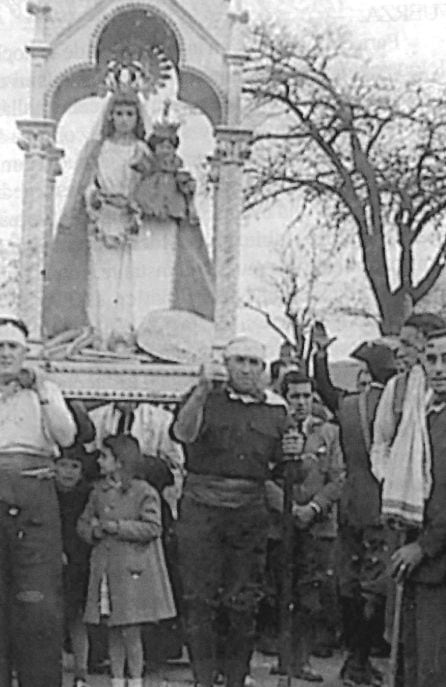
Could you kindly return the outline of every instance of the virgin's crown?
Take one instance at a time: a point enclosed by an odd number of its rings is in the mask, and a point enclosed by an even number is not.
[[[129,63],[124,65],[116,60],[111,60],[107,66],[107,73],[105,79],[105,86],[107,90],[116,93],[137,93],[144,90],[146,75],[145,71],[141,63],[135,60]]]

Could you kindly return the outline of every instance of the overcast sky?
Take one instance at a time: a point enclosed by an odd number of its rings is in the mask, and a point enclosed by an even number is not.
[[[378,71],[387,71],[403,75],[415,72],[423,78],[431,78],[434,71],[446,72],[446,2],[393,0],[282,0],[242,0],[254,20],[264,17],[274,18],[302,31],[310,19],[315,25],[342,23],[350,26],[370,56]],[[22,154],[16,146],[17,133],[14,120],[28,114],[28,57],[22,48],[32,38],[33,20],[25,11],[26,2],[18,0],[0,0],[0,25],[3,29],[0,50],[0,237],[18,237],[20,228]],[[264,259],[271,247],[271,239],[289,219],[289,208],[281,207],[269,213],[244,221],[242,237],[242,290],[247,289],[253,267]],[[63,118],[58,133],[58,142],[65,148],[64,175],[58,182],[58,209],[61,206],[77,152],[87,133],[97,106],[93,103],[73,107]],[[189,166],[199,174],[199,167],[204,155],[212,150],[212,137],[210,128],[203,118],[194,116],[191,121],[184,121],[182,152]],[[375,330],[357,323],[334,320],[329,324],[339,338],[335,354],[343,357],[362,337],[373,335]],[[277,341],[254,315],[241,315],[241,330],[254,326],[260,335],[267,340],[271,352],[276,347]],[[198,147],[195,131],[200,131],[200,144]],[[205,214],[206,202],[202,199],[201,205]],[[212,2],[215,0],[195,0],[203,2]],[[343,332],[348,326],[348,336]]]

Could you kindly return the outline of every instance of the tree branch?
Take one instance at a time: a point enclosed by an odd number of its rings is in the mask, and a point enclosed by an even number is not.
[[[286,333],[272,318],[269,312],[266,310],[249,302],[244,302],[243,305],[244,307],[260,314],[264,317],[267,324],[288,343],[294,345]]]
[[[429,269],[415,287],[412,288],[411,295],[415,304],[424,298],[434,285],[442,272],[444,268],[446,260],[445,261],[446,251],[446,238],[438,251]]]

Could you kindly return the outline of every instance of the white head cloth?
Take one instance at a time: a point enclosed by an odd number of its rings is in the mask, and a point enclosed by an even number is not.
[[[266,357],[266,351],[263,344],[255,339],[244,335],[240,335],[230,341],[225,348],[225,357],[227,358],[231,356],[239,356],[256,358],[265,363]]]
[[[25,335],[23,331],[16,325],[12,322],[8,322],[4,324],[0,324],[0,342],[10,342],[19,344],[26,348],[27,345],[27,340]]]

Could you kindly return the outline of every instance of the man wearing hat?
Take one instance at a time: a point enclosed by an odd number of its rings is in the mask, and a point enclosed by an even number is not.
[[[329,338],[324,328],[320,326],[313,331],[314,355],[314,372],[317,388],[324,402],[335,415],[340,427],[343,454],[345,458],[347,474],[341,497],[339,513],[340,525],[338,540],[338,578],[343,614],[344,635],[349,654],[340,673],[346,685],[379,684],[380,676],[369,660],[373,634],[373,620],[364,613],[364,590],[382,575],[385,564],[385,536],[380,520],[380,503],[379,486],[371,471],[369,456],[372,439],[372,429],[377,405],[385,384],[395,371],[394,352],[385,342],[367,342],[356,349],[351,356],[367,364],[372,380],[369,388],[363,392],[347,393],[334,387],[331,382],[327,362],[327,349],[333,339]],[[384,599],[373,595],[374,606],[383,606]]]
[[[27,349],[27,329],[22,321],[14,317],[0,317],[0,612],[0,685],[10,687],[12,667],[16,669],[21,687],[59,687],[61,683],[61,649],[62,627],[61,588],[62,551],[58,505],[52,476],[53,460],[59,447],[73,444],[76,432],[76,424],[58,388],[52,383],[43,379],[39,372],[23,368]]]
[[[180,562],[184,592],[187,640],[197,683],[203,687],[211,687],[215,671],[222,667],[229,687],[241,687],[249,670],[249,662],[253,647],[256,610],[261,594],[269,519],[265,504],[265,482],[268,478],[270,465],[281,459],[282,445],[295,439],[282,440],[286,423],[286,409],[283,400],[264,388],[265,349],[257,340],[242,336],[231,341],[225,349],[225,374],[216,366],[203,370],[200,380],[180,408],[172,427],[173,436],[185,445],[187,477],[185,483],[178,527]],[[224,651],[217,666],[216,658],[218,642]],[[216,627],[217,616],[219,626],[218,635]]]

